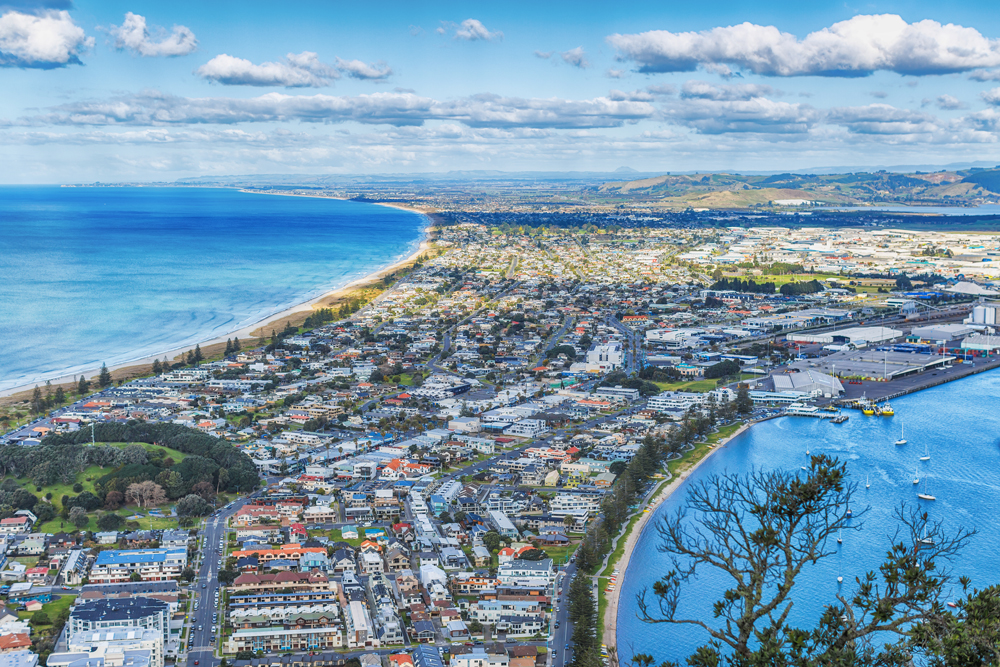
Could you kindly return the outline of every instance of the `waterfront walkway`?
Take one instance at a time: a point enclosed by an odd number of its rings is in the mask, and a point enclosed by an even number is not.
[[[667,484],[650,502],[650,499],[636,510],[642,515],[628,534],[622,555],[615,565],[619,571],[613,592],[607,594],[607,604],[603,620],[603,642],[609,646],[609,652],[617,646],[616,628],[619,597],[632,553],[643,532],[658,506],[673,494],[681,484],[685,480],[717,451],[721,449],[730,441],[748,429],[753,423],[743,425],[729,436],[721,440],[703,457],[693,465],[679,474],[675,479],[670,479]],[[616,549],[617,541],[622,537],[619,533],[600,571],[605,571],[609,559]],[[625,525],[623,531],[628,530],[631,519]],[[622,657],[618,656],[619,664],[622,664]]]

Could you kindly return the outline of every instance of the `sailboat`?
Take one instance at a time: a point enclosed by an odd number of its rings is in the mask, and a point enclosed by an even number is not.
[[[913,480],[913,485],[919,484],[920,481],[919,476],[919,468],[918,468],[916,469],[915,470],[915,476]]]
[[[904,436],[903,426],[901,422],[901,434],[900,439],[896,440],[894,444],[897,445],[903,445],[907,444],[907,441]]]
[[[925,441],[925,455],[921,457],[920,456],[920,461],[926,461],[930,460],[929,452],[927,443]]]
[[[936,543],[932,538],[927,536],[926,528],[923,529],[922,536],[918,540],[918,545],[925,546],[932,546]]]
[[[838,544],[842,544],[843,540],[842,539],[842,529],[841,529],[838,535],[837,540]]]
[[[918,498],[924,500],[928,500],[932,501],[936,500],[936,497],[927,493],[926,492],[926,478],[924,481],[924,488],[923,492],[918,492]]]
[[[870,488],[870,484],[869,477],[870,476],[866,475],[866,489]]]

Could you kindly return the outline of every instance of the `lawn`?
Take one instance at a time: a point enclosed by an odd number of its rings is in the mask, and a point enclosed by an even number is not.
[[[48,616],[51,620],[56,620],[60,612],[70,607],[77,595],[64,595],[55,597],[51,602],[43,604],[42,609]],[[20,619],[30,619],[34,612],[18,611],[17,614]],[[39,632],[52,627],[49,625],[42,625],[38,626],[34,626],[34,629]]]
[[[578,546],[578,543],[572,543],[565,546],[550,546],[540,547],[551,559],[552,557],[554,565],[562,565],[567,563],[569,558]]]
[[[673,382],[653,382],[656,386],[665,391],[676,391],[707,392],[717,388],[717,381],[714,379],[697,380]]]
[[[96,522],[97,518],[96,513],[90,513],[88,524],[81,529],[77,529],[73,524],[59,517],[44,523],[39,527],[38,532],[56,533],[61,532],[70,532],[78,530],[85,530],[95,532],[99,531]],[[154,517],[145,516],[137,522],[141,530],[153,529],[178,529],[178,517]],[[148,511],[132,506],[126,506],[114,512],[125,518],[137,513],[146,515]],[[166,512],[171,502],[160,507]]]
[[[339,541],[343,541],[356,548],[365,540],[365,529],[360,527],[357,529],[359,537],[358,538],[346,539],[342,537],[342,531],[339,529],[332,529],[327,531],[330,538]]]
[[[670,461],[667,465],[668,469],[674,476],[680,472],[689,469],[706,456],[719,441],[731,435],[743,425],[738,423],[722,427],[715,433],[710,434],[704,442],[697,443],[692,451],[686,452],[682,458]]]

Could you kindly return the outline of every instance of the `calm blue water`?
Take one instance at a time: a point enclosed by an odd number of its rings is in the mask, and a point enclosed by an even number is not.
[[[897,526],[892,513],[904,500],[909,507],[919,504],[947,526],[975,527],[979,530],[954,566],[955,575],[969,575],[978,589],[1000,581],[996,558],[1000,529],[997,519],[1000,508],[1000,373],[991,371],[894,400],[895,417],[866,417],[853,410],[849,421],[838,426],[819,419],[788,417],[759,424],[735,439],[697,470],[655,513],[658,517],[681,508],[691,483],[725,471],[743,473],[752,468],[797,471],[806,463],[806,447],[812,454],[827,453],[848,461],[850,474],[860,485],[853,508],[870,506],[860,531],[846,533],[838,554],[803,572],[797,583],[791,622],[810,627],[817,621],[824,605],[834,603],[838,575],[844,576],[843,592],[851,594],[854,577],[878,568]],[[668,556],[657,551],[658,535],[648,523],[626,571],[618,611],[618,652],[623,665],[635,653],[651,653],[658,663],[666,658],[680,662],[709,639],[706,632],[692,626],[641,623],[636,617],[635,595],[670,569]],[[688,586],[677,617],[712,619],[711,606],[722,589],[723,579],[705,574]],[[916,469],[937,501],[919,501],[912,482]],[[899,435],[901,422],[905,423],[906,446],[893,446]],[[932,460],[920,463],[926,442]],[[870,478],[871,489],[864,489],[866,476]]]
[[[315,198],[259,195],[224,189],[4,187],[0,188],[0,351],[0,389],[92,368],[104,361],[110,366],[224,335],[387,265],[416,249],[428,221],[423,215],[377,205]]]
[[[929,215],[958,216],[993,215],[1000,215],[1000,204],[986,204],[975,207],[925,206],[890,205],[886,206],[854,206],[830,207],[821,210],[831,210],[857,212],[869,212],[878,211],[887,212],[910,213]]]

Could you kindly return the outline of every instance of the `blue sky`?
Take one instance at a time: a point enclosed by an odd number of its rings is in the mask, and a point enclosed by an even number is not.
[[[7,165],[2,182],[156,181],[203,174],[440,172],[460,169],[609,171],[624,165],[642,171],[801,169],[833,165],[864,166],[1000,161],[1000,22],[991,4],[924,2],[817,3],[787,2],[379,2],[189,2],[157,3],[17,0],[0,8],[0,151]]]

